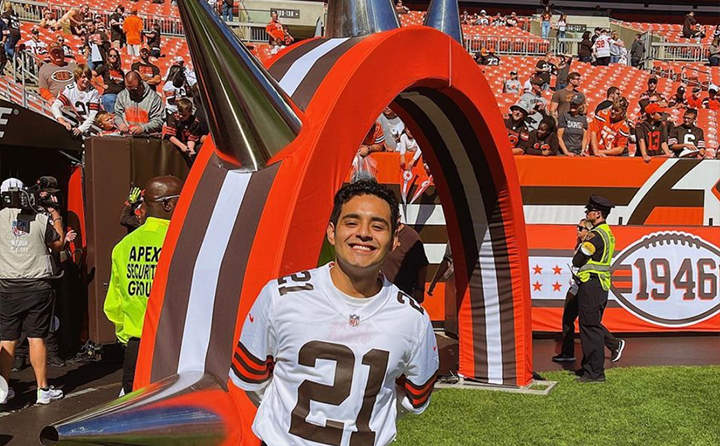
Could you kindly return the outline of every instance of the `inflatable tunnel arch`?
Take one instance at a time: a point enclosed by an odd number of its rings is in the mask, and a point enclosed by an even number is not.
[[[464,48],[446,34],[428,27],[410,27],[354,38],[316,39],[296,46],[268,63],[271,79],[259,79],[237,86],[235,93],[247,96],[240,117],[210,111],[214,142],[203,148],[188,178],[166,238],[148,306],[134,388],[158,401],[192,385],[199,394],[209,375],[226,388],[235,346],[248,312],[262,286],[274,278],[317,266],[335,191],[343,184],[360,142],[386,105],[390,104],[414,134],[431,169],[443,205],[454,259],[459,308],[460,340],[460,375],[484,383],[515,387],[527,385],[532,379],[530,300],[526,245],[520,188],[504,125],[491,89]],[[239,46],[221,35],[217,18],[211,16],[203,2],[181,2],[181,10],[204,97],[231,101],[234,86],[222,91],[210,91],[223,72],[211,72],[202,60],[229,57],[228,48]],[[230,386],[231,405],[217,388],[196,398],[195,404],[225,421],[238,419],[222,444],[236,444],[229,437],[241,435],[243,445],[258,444],[249,429],[255,410],[245,394]],[[283,134],[291,136],[279,150],[268,150],[268,162],[250,169],[257,158],[237,154],[237,146],[245,144],[263,149],[264,137],[249,125],[232,140],[222,127],[222,119],[252,119],[269,105],[277,106],[259,124],[273,121],[288,124],[269,136],[282,141]],[[277,88],[288,106],[258,99],[265,96],[250,89]],[[223,105],[212,101],[207,108],[221,110]],[[213,406],[211,400],[223,397],[224,404]],[[261,68],[253,72],[268,75]]]

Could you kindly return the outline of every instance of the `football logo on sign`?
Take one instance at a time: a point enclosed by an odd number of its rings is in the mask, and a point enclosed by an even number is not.
[[[716,315],[720,312],[720,298],[718,292],[720,249],[712,244],[693,234],[672,231],[654,233],[647,236],[628,247],[616,258],[612,266],[612,290],[620,304],[639,318],[658,325],[672,327],[682,327],[692,325]]]

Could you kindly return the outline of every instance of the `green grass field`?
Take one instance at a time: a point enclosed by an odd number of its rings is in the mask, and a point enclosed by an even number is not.
[[[480,390],[458,389],[435,391],[429,408],[421,416],[407,416],[399,422],[396,446],[462,446],[466,445],[519,446],[620,446],[631,445],[654,446],[720,446],[720,366],[695,367],[612,368],[607,371],[607,384],[578,384],[570,372],[554,372],[542,373],[545,379],[560,382],[548,396],[522,395]]]

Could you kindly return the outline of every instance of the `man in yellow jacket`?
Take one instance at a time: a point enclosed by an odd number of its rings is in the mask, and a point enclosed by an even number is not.
[[[123,392],[129,394],[132,390],[136,364],[147,303],[164,239],[182,187],[182,181],[172,176],[154,177],[147,183],[141,205],[142,210],[145,215],[145,221],[140,227],[122,239],[114,248],[112,254],[112,265],[110,285],[104,305],[104,311],[109,320],[114,323],[117,338],[126,347],[123,368]]]

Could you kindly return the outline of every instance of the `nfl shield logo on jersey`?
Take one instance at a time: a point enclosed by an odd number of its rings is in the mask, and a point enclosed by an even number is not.
[[[358,315],[354,315],[354,314],[350,316],[349,320],[349,324],[353,327],[359,326],[360,318]]]

